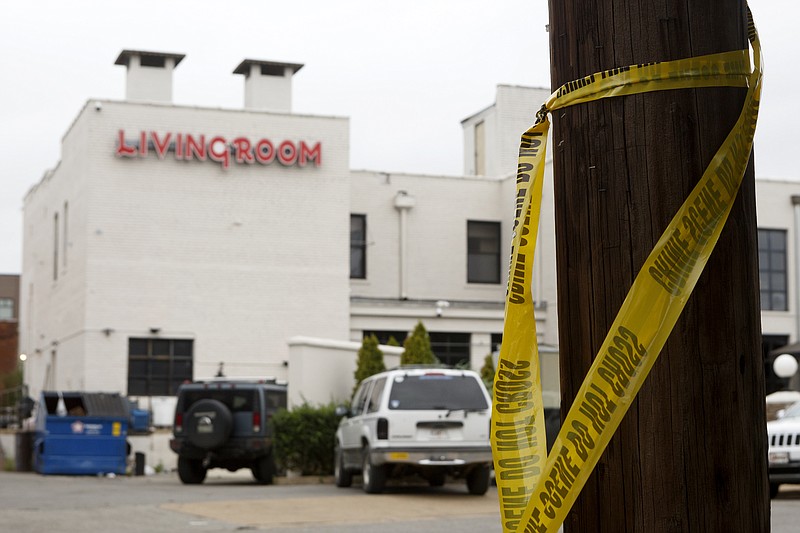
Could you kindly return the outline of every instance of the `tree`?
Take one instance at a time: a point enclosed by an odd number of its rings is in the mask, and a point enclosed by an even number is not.
[[[753,159],[715,250],[657,362],[566,519],[564,532],[715,531],[768,532],[770,515],[767,477],[763,366],[761,353]],[[728,134],[742,108],[745,88],[710,88],[663,91],[607,99],[568,107],[553,114],[553,152],[562,418],[566,413],[632,282],[651,249]],[[563,0],[550,2],[551,82],[554,87],[606,69],[747,48],[747,20],[744,1],[712,0],[697,2],[667,0],[636,2]]]
[[[495,372],[493,356],[490,352],[484,359],[484,363],[480,370],[480,375],[482,380],[486,386],[489,393],[493,396],[493,388]]]
[[[401,365],[424,364],[437,364],[438,360],[432,350],[428,333],[422,322],[418,322],[410,336],[406,338],[403,345],[404,351],[401,357]]]
[[[379,348],[379,341],[375,335],[371,334],[363,339],[361,348],[359,349],[357,357],[357,367],[354,373],[355,381],[354,392],[363,380],[370,376],[386,370],[382,352]]]

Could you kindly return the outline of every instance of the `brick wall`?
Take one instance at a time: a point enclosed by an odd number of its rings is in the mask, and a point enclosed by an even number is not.
[[[11,372],[16,368],[18,359],[18,346],[17,325],[16,321],[0,321],[0,375],[5,375]],[[0,389],[3,386],[2,381],[0,381]]]

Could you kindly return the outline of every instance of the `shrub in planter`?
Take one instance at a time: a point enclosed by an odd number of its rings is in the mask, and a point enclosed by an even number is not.
[[[280,410],[272,418],[274,440],[275,462],[279,469],[299,471],[304,475],[331,475],[333,471],[333,460],[335,435],[339,420],[335,413],[334,403],[315,407],[305,403],[290,410]]]
[[[491,353],[484,358],[484,363],[480,370],[481,378],[491,396],[493,397],[493,386],[495,375],[495,370],[494,366],[493,357]]]
[[[428,364],[435,364],[439,363],[432,349],[429,335],[422,322],[418,322],[410,336],[405,339],[404,344],[404,351],[400,358],[401,365]]]
[[[357,354],[357,366],[354,374],[355,382],[353,393],[355,392],[362,381],[368,377],[386,370],[383,354],[379,347],[379,342],[376,336],[373,334],[363,338],[362,345]]]

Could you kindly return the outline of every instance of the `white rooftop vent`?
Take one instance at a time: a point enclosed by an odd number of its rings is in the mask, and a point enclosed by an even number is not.
[[[301,64],[245,59],[236,68],[232,73],[245,75],[245,100],[244,105],[246,109],[282,112],[291,112],[292,90],[292,76],[304,66]]]
[[[126,90],[126,99],[128,100],[172,103],[172,71],[186,55],[180,54],[130,50],[123,50],[115,61],[115,65],[125,65],[127,69]]]

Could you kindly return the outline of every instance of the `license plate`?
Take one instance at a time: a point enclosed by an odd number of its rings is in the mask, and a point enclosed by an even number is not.
[[[432,429],[430,432],[431,439],[438,440],[445,440],[449,438],[448,429]]]
[[[410,457],[409,456],[408,452],[391,452],[389,455],[391,460],[406,460]]]
[[[769,464],[785,464],[789,462],[789,456],[788,452],[769,452]]]

